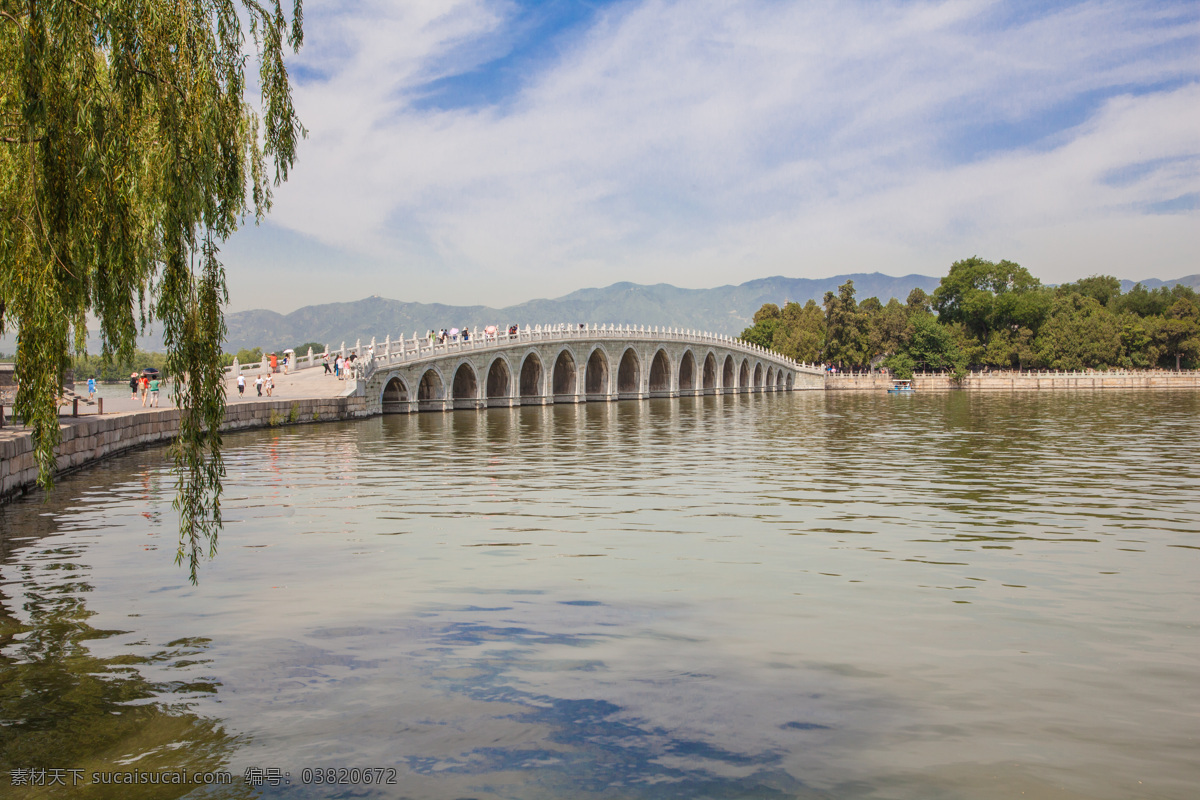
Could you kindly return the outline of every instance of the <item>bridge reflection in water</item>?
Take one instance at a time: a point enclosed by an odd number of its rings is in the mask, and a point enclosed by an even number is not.
[[[357,381],[357,390],[365,399],[367,413],[403,413],[446,410],[756,392],[774,392],[823,388],[823,370],[818,366],[798,363],[781,355],[728,336],[681,330],[609,325],[566,326],[562,324],[439,344],[417,339],[385,342],[368,362]]]

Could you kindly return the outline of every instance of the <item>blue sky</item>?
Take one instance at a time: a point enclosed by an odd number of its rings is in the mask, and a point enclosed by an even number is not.
[[[503,305],[626,280],[703,288],[768,276],[819,277],[850,272],[943,274],[952,261],[973,255],[1018,261],[1049,283],[1105,272],[1125,278],[1170,278],[1200,272],[1200,9],[1194,2],[745,2],[494,2],[490,0],[310,3],[305,8],[306,46],[291,62],[298,111],[310,135],[266,225],[239,232],[224,248],[233,310],[262,307],[286,311],[308,304],[378,295],[411,301]]]

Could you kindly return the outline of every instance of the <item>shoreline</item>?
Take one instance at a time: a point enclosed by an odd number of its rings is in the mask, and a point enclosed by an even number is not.
[[[57,456],[56,477],[133,449],[167,442],[177,434],[179,411],[172,406],[63,417],[60,421],[62,439]],[[1200,389],[1200,370],[1178,372],[1157,370],[1109,372],[984,372],[971,374],[955,385],[948,374],[916,373],[912,380],[914,390],[930,392],[971,391],[1089,391],[1122,390]],[[290,425],[362,419],[381,415],[382,411],[369,408],[366,399],[355,386],[335,396],[230,399],[221,432]],[[37,468],[33,458],[31,433],[23,427],[0,427],[0,506],[36,489]],[[891,387],[894,378],[884,373],[858,375],[826,374],[823,392],[882,392]]]
[[[913,373],[912,384],[915,391],[1006,391],[1140,389],[1200,389],[1200,370],[1173,371],[1165,370],[1125,370],[1072,372],[1071,371],[993,371],[968,373],[960,383],[954,383],[948,373]],[[826,374],[825,391],[880,391],[891,388],[895,379],[887,373],[862,374]]]

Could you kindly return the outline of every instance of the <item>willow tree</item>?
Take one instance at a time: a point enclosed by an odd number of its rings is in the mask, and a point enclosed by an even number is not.
[[[215,555],[223,471],[219,430],[226,409],[220,360],[227,289],[218,247],[253,210],[257,221],[271,207],[271,188],[287,178],[303,130],[294,111],[284,59],[286,48],[298,49],[302,41],[302,8],[297,0],[289,22],[278,0],[0,0],[0,334],[16,330],[17,411],[31,428],[41,486],[52,487],[59,439],[56,398],[70,354],[84,351],[89,317],[97,320],[104,355],[131,357],[138,332],[155,319],[162,329],[176,404],[180,407],[179,433],[171,448],[179,481],[175,504],[180,516],[179,562],[189,560],[193,582],[204,544]],[[246,63],[257,63],[259,112],[247,104]]]

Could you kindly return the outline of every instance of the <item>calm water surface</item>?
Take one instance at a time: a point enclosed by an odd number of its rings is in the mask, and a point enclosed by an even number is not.
[[[65,479],[48,502],[25,500],[1,509],[0,767],[226,769],[239,784],[196,797],[628,798],[1192,798],[1200,781],[1200,398],[1196,392],[1107,392],[1038,394],[798,395],[630,402],[421,415],[243,433],[227,437],[226,528],[197,588],[173,562],[176,535],[171,473],[163,449],[132,453]],[[304,786],[304,769],[375,766],[395,770],[395,786]],[[60,796],[177,797],[186,789],[80,787]],[[278,786],[240,784],[247,767],[286,771]]]

